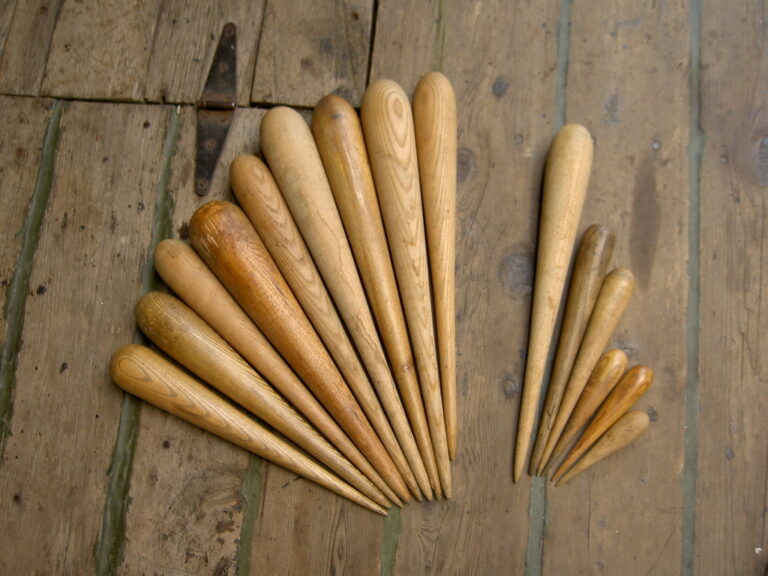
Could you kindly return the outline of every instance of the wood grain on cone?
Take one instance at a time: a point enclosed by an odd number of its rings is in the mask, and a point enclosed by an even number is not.
[[[455,295],[457,140],[456,101],[452,85],[444,75],[438,72],[433,72],[424,76],[417,85],[413,97],[413,113],[420,181],[423,202],[431,278],[431,284],[434,303],[439,367],[449,457],[454,460],[457,448],[456,360]]]
[[[384,393],[382,399],[396,420],[392,423],[403,438],[414,465],[415,472],[429,497],[430,488],[426,483],[422,467],[418,463],[417,453],[411,450],[404,432],[404,411],[397,400],[392,382],[382,375],[381,364],[384,359],[380,346],[371,314],[349,244],[318,150],[306,121],[296,111],[283,107],[278,107],[269,111],[261,122],[260,137],[262,150],[283,196],[345,324],[364,359],[372,362],[369,369]]]
[[[597,363],[559,439],[552,452],[550,462],[558,461],[581,430],[593,416],[599,407],[621,378],[626,368],[628,360],[626,355],[622,350],[614,349],[605,353]]]
[[[129,345],[117,350],[112,357],[110,368],[111,377],[122,389],[186,421],[318,484],[356,503],[382,515],[387,514],[381,507],[342,481],[286,442],[265,429],[235,407],[156,353],[143,346]]]
[[[413,350],[442,489],[446,497],[451,497],[452,483],[435,339],[426,241],[413,120],[410,103],[402,88],[392,81],[380,80],[370,85],[364,95],[361,107],[361,117],[364,135],[398,286]]]
[[[216,201],[206,204],[197,210],[190,221],[190,240],[194,248],[276,348],[350,437],[390,487],[404,501],[410,501],[410,494],[394,463],[371,426],[348,387],[245,214],[232,203]]]
[[[556,482],[617,420],[629,410],[632,406],[646,391],[653,381],[653,372],[649,367],[640,365],[632,368],[625,374],[601,406],[595,416],[578,441],[551,479]]]
[[[632,411],[621,417],[592,447],[570,470],[557,481],[556,486],[566,482],[574,476],[590,467],[596,463],[631,443],[646,431],[650,423],[650,419],[647,413],[643,411]]]
[[[363,493],[384,507],[389,507],[390,503],[372,483],[321,436],[240,356],[207,324],[193,311],[174,296],[158,292],[149,292],[143,296],[137,304],[135,312],[137,323],[141,329],[159,348],[202,380],[275,429]]]
[[[553,450],[596,364],[609,342],[628,304],[634,289],[635,281],[631,272],[623,268],[616,268],[604,279],[567,384],[541,460],[541,469],[546,470]]]
[[[592,225],[584,232],[576,258],[568,292],[567,302],[543,412],[540,420],[536,442],[530,464],[530,474],[541,473],[540,462],[564,393],[565,388],[609,263],[613,252],[614,240],[613,234],[603,226]]]
[[[540,400],[543,377],[567,276],[591,170],[593,154],[593,144],[591,136],[587,129],[579,125],[571,124],[563,127],[555,137],[550,148],[545,169],[540,217],[536,267],[528,347],[514,458],[513,477],[516,482],[520,479],[530,450],[533,431]]]
[[[441,494],[435,457],[403,312],[390,255],[359,119],[351,105],[340,97],[331,95],[324,98],[315,107],[312,124],[312,130],[341,217],[388,357],[390,366],[406,411],[421,458],[436,494]]]
[[[339,316],[323,281],[270,171],[262,161],[251,155],[240,155],[230,165],[230,180],[237,199],[265,245],[339,369],[414,495],[421,500],[421,491],[387,417],[400,418],[399,422],[405,433],[410,434],[403,408],[390,377],[391,388],[376,386],[384,404],[389,409],[385,412]],[[431,500],[432,494],[424,471],[425,496]],[[363,339],[364,343],[377,338],[374,332]],[[382,368],[389,374],[385,360]]]
[[[376,483],[392,502],[399,506],[403,503],[387,485],[351,440],[293,371],[192,248],[178,240],[167,239],[159,243],[154,252],[154,265],[164,282],[189,306],[219,334],[260,373],[343,454],[362,472],[369,478],[377,478]]]

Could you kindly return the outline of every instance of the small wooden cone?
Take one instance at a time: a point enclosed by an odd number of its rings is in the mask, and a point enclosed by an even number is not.
[[[607,228],[594,224],[586,230],[582,238],[575,262],[561,330],[544,408],[541,418],[529,470],[531,474],[541,473],[540,462],[570,374],[609,263],[613,251],[614,236]]]
[[[604,351],[620,320],[634,290],[634,277],[627,269],[619,268],[612,271],[603,282],[566,387],[542,457],[540,467],[545,470],[553,450],[598,360]]]
[[[591,136],[587,129],[579,125],[571,124],[563,127],[552,142],[545,170],[540,219],[538,249],[530,327],[529,342],[515,451],[513,477],[515,483],[520,479],[530,450],[533,431],[540,400],[543,377],[576,237],[592,165],[593,145]]]
[[[603,355],[596,365],[570,417],[568,422],[552,452],[549,462],[554,462],[558,461],[581,430],[595,413],[598,408],[619,381],[626,369],[628,360],[624,352],[616,349],[607,352]]]
[[[574,476],[590,467],[594,464],[631,443],[646,431],[651,420],[645,411],[633,411],[627,413],[618,420],[571,469],[556,482],[557,486],[568,481]]]
[[[616,421],[628,411],[631,407],[645,392],[651,384],[653,379],[653,371],[645,366],[635,366],[626,373],[599,409],[591,423],[586,429],[575,446],[555,473],[552,479],[555,483]]]
[[[145,347],[137,345],[128,345],[117,350],[113,355],[110,366],[111,377],[122,389],[190,423],[316,483],[376,513],[386,515],[386,511],[368,498],[342,481],[279,437],[265,429],[232,405],[159,355]]]

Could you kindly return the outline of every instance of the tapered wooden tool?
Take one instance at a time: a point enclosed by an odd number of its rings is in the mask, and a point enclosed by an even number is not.
[[[607,269],[613,251],[614,236],[607,228],[594,224],[585,231],[575,261],[562,325],[545,404],[539,426],[529,471],[533,474],[541,472],[539,465],[575,359]]]
[[[549,462],[555,462],[559,460],[571,443],[593,415],[623,375],[628,362],[625,352],[615,349],[605,353],[597,363],[570,417],[566,426],[552,452]]]
[[[449,80],[440,72],[433,72],[424,76],[417,85],[413,97],[413,113],[420,181],[423,202],[434,306],[438,352],[439,369],[449,456],[454,460],[457,446],[456,365],[455,296],[457,134],[456,103],[454,92]]]
[[[578,441],[551,479],[556,482],[617,420],[622,417],[646,391],[653,381],[653,371],[648,367],[640,365],[632,368],[625,374],[601,406],[595,416]]]
[[[382,444],[277,268],[259,237],[243,212],[233,204],[226,202],[210,202],[197,210],[190,221],[189,230],[192,246],[276,348],[350,437],[394,492],[406,502],[412,498],[393,461]]]
[[[343,454],[361,471],[369,478],[376,478],[376,484],[392,502],[399,506],[403,503],[385,483],[359,450],[297,376],[191,247],[181,241],[169,239],[159,243],[155,250],[154,261],[156,270],[167,285],[261,374]]]
[[[236,158],[230,166],[230,182],[237,198],[325,345],[414,495],[421,500],[421,491],[426,490],[427,499],[432,499],[432,492],[403,408],[374,332],[360,340],[369,347],[378,348],[377,389],[387,409],[384,411],[342,323],[288,208],[270,172],[261,160],[252,155],[243,155]],[[411,450],[424,484],[420,489],[387,417],[399,425],[400,434]]]
[[[576,236],[590,174],[593,154],[593,145],[590,133],[583,126],[572,124],[562,127],[552,142],[545,170],[540,218],[537,260],[530,326],[529,342],[515,451],[513,478],[517,482],[522,474],[529,451],[541,393],[543,376]]]
[[[364,95],[361,107],[361,120],[379,202],[414,354],[441,485],[447,498],[451,495],[451,475],[433,320],[424,220],[418,170],[413,120],[410,103],[402,88],[392,81],[380,80],[369,86]]]
[[[385,510],[277,436],[262,427],[238,409],[153,351],[138,345],[127,345],[117,350],[112,357],[110,369],[112,379],[124,390],[186,421],[318,484],[370,510],[386,516]]]
[[[551,454],[596,364],[606,347],[629,301],[634,289],[634,276],[627,269],[617,268],[604,279],[572,370],[540,464],[541,468],[545,470]]]
[[[556,486],[566,482],[574,476],[590,467],[597,462],[610,455],[632,442],[646,431],[651,420],[645,411],[632,411],[621,417],[570,470],[557,481]]]
[[[390,503],[385,497],[371,482],[334,448],[291,407],[219,335],[188,307],[175,297],[161,292],[149,292],[140,299],[135,310],[137,325],[162,350],[201,379],[282,434],[343,479],[382,506],[389,507]]]
[[[359,119],[351,105],[340,97],[332,95],[321,99],[313,112],[312,131],[369,300],[405,407],[422,460],[439,496],[439,480],[435,458],[403,313],[375,190]]]

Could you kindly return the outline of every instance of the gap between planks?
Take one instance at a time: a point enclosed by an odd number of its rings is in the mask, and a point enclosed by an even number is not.
[[[688,26],[689,31],[690,117],[690,127],[688,151],[689,171],[688,177],[689,193],[689,247],[688,270],[689,279],[687,321],[687,378],[685,387],[684,422],[684,465],[681,478],[682,498],[682,539],[681,576],[694,576],[696,505],[696,480],[698,465],[699,358],[700,321],[700,186],[701,168],[704,144],[704,134],[701,128],[701,90],[700,67],[701,17],[701,0],[690,0]]]

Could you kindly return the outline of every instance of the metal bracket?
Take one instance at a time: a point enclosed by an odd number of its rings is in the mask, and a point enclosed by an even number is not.
[[[236,105],[237,76],[236,71],[236,26],[231,22],[224,26],[201,98],[196,102],[197,114],[197,138],[195,180],[195,191],[200,196],[206,195],[228,133]]]

